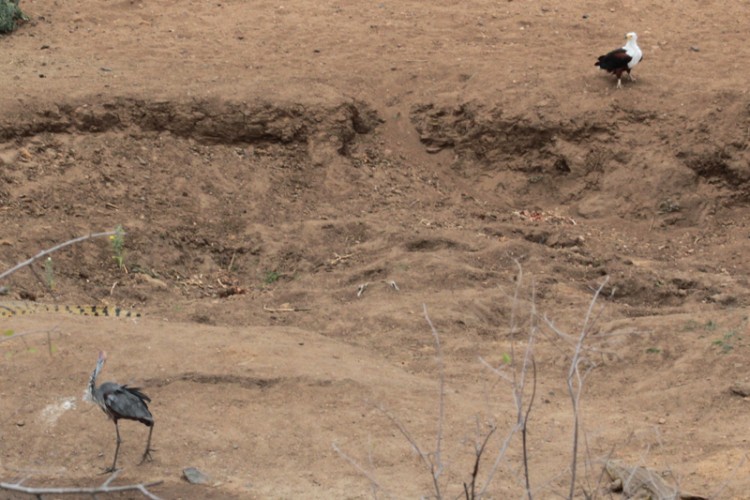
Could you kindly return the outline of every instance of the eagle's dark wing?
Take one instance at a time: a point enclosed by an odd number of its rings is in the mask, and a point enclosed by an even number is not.
[[[605,70],[610,71],[622,70],[627,69],[628,65],[632,58],[624,48],[619,48],[599,57],[595,65]]]

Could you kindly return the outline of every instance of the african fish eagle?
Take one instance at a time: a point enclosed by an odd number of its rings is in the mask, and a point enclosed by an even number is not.
[[[631,70],[641,61],[643,56],[640,48],[637,44],[637,36],[635,32],[626,33],[626,43],[623,47],[613,50],[606,54],[598,57],[598,61],[594,65],[617,76],[617,88],[621,88],[621,78],[623,73],[627,72],[631,80],[635,81],[631,74]]]

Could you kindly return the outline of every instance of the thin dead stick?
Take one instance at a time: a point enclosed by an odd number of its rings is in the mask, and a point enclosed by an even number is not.
[[[16,265],[12,268],[0,274],[0,280],[7,277],[21,269],[50,254],[68,246],[90,239],[107,236],[112,236],[117,234],[116,230],[107,232],[93,233],[69,240],[46,250],[42,251],[33,257]],[[125,234],[121,232],[120,234]]]
[[[385,408],[382,404],[372,403],[373,407],[386,416],[411,446],[425,466],[430,470],[435,496],[439,500],[443,498],[440,486],[439,479],[444,469],[442,461],[442,444],[444,431],[445,409],[445,370],[439,334],[431,321],[427,312],[427,307],[423,304],[424,317],[430,327],[435,343],[437,361],[439,365],[439,409],[438,426],[436,437],[435,451],[430,453],[424,452],[415,439],[401,422]],[[334,450],[351,464],[370,481],[372,487],[382,489],[373,476],[352,458],[347,455],[333,443]]]
[[[412,447],[426,467],[430,469],[433,481],[433,485],[436,490],[436,498],[442,498],[435,474],[435,465],[434,463],[427,453],[423,452],[416,441],[400,421],[381,405],[375,405],[375,408],[385,415],[404,437]]]
[[[537,377],[536,365],[532,349],[534,338],[537,331],[536,320],[536,290],[532,279],[532,289],[531,312],[529,337],[522,370],[522,378],[519,390],[518,405],[520,410],[522,406],[522,399],[525,389],[526,374],[528,370],[528,363],[531,362],[533,381],[531,396],[525,414],[521,417],[519,410],[519,417],[522,423],[521,431],[522,439],[523,459],[525,482],[527,495],[529,500],[533,498],[531,489],[528,465],[527,429],[529,416],[533,405],[536,393]]]
[[[370,470],[375,470],[375,468],[372,451],[372,437],[371,433],[368,437],[368,462]],[[371,487],[373,498],[377,500],[378,494],[378,489],[381,487],[377,484],[371,482]]]
[[[278,308],[270,307],[264,305],[263,310],[267,312],[277,313],[286,312],[297,312],[310,311],[311,308],[300,307],[288,306],[283,306]]]
[[[720,498],[720,496],[724,491],[729,486],[730,480],[735,479],[739,470],[744,464],[749,457],[745,453],[737,464],[733,471],[730,471],[730,476],[725,479],[719,486],[715,494],[710,496],[710,498]]]
[[[523,424],[521,430],[523,454],[523,461],[525,480],[526,489],[529,500],[532,500],[532,494],[529,471],[528,460],[527,431],[529,416],[531,412],[536,394],[537,380],[537,373],[535,361],[532,355],[531,362],[533,379],[532,392],[523,420]]]
[[[534,319],[536,310],[532,300],[532,308],[531,313],[532,321],[522,363],[519,369],[515,355],[516,309],[518,305],[523,278],[523,269],[519,262],[515,260],[518,270],[516,284],[511,311],[511,368],[512,372],[509,377],[490,365],[480,357],[482,363],[511,384],[513,393],[513,400],[516,407],[516,423],[509,431],[505,441],[501,447],[490,470],[483,486],[478,496],[483,497],[486,493],[488,488],[504,457],[511,440],[517,431],[525,432],[525,426],[530,410],[530,406],[524,415],[523,397],[526,383],[526,377],[530,364],[533,364],[533,343],[537,328]],[[527,487],[527,496],[531,497],[531,491],[527,475],[526,479]],[[534,372],[534,383],[536,383],[536,376]],[[535,392],[532,395],[532,403]]]
[[[544,321],[545,323],[558,337],[572,346],[576,346],[578,341],[577,338],[562,331],[550,319],[545,316],[540,316]],[[587,352],[610,356],[617,358],[621,358],[621,355],[617,351],[590,346],[584,346],[584,348]],[[601,339],[614,336],[615,334],[611,334],[607,335],[597,335],[597,339]],[[556,346],[555,346],[560,353],[564,351]],[[623,334],[617,334],[618,335],[628,335],[631,333],[625,333]],[[653,332],[643,332],[643,334],[651,333]],[[640,332],[634,332],[634,334],[638,334]]]
[[[486,479],[484,484],[477,497],[478,498],[484,497],[488,488],[491,483],[495,473],[496,473],[502,460],[503,459],[513,437],[520,429],[520,423],[517,422],[508,432],[498,452],[492,467]]]
[[[423,304],[423,311],[425,319],[430,327],[435,343],[436,355],[439,366],[439,406],[438,429],[436,435],[435,460],[431,468],[435,490],[438,498],[441,498],[440,490],[438,480],[443,470],[443,466],[441,456],[441,449],[443,434],[445,407],[445,370],[439,334],[430,319],[428,315],[426,304]]]
[[[607,276],[602,282],[594,294],[587,311],[575,349],[574,355],[570,365],[567,381],[568,390],[572,405],[574,421],[571,468],[571,478],[569,494],[568,498],[572,500],[574,496],[576,483],[577,459],[580,419],[579,411],[580,409],[580,400],[583,390],[583,385],[587,375],[594,368],[591,364],[582,375],[580,371],[581,355],[584,349],[584,343],[590,330],[590,322],[593,310],[600,294],[609,279]]]
[[[378,481],[368,470],[363,467],[353,458],[340,449],[336,443],[332,443],[333,449],[344,459],[348,462],[361,474],[369,480],[374,493],[373,497],[377,497],[375,493],[379,490],[383,491],[387,493],[387,491],[382,487]]]
[[[59,333],[59,325],[56,325],[50,329],[43,329],[31,330],[23,332],[15,333],[11,335],[0,337],[0,343],[2,342],[11,340],[23,337],[29,335],[41,333],[47,333],[49,342],[49,335],[52,333]]]
[[[483,357],[479,356],[478,359],[482,364],[496,375],[501,378],[512,384],[512,379],[505,373],[491,365],[488,361],[486,361]]]
[[[497,429],[497,426],[493,424],[489,431],[482,442],[478,447],[475,443],[475,459],[471,477],[471,482],[468,486],[464,481],[464,492],[467,500],[473,500],[477,498],[476,493],[476,480],[478,475],[480,462],[487,444],[494,433]]]
[[[148,491],[148,488],[161,484],[164,481],[159,481],[143,484],[137,484],[118,486],[110,486],[111,482],[116,478],[120,471],[116,471],[98,487],[32,487],[22,486],[23,480],[13,483],[0,482],[0,489],[10,491],[33,495],[40,499],[45,495],[90,495],[95,498],[97,494],[104,494],[117,493],[127,491],[137,491],[147,498],[154,500],[161,500],[159,497]]]

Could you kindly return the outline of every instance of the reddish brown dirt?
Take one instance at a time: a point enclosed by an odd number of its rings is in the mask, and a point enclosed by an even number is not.
[[[1,319],[3,333],[29,334],[0,342],[0,479],[47,486],[96,485],[114,450],[114,431],[100,410],[80,400],[99,348],[110,353],[103,378],[140,386],[153,398],[155,460],[137,467],[147,428],[125,421],[118,484],[163,480],[153,491],[165,498],[360,498],[372,495],[370,482],[332,448],[336,444],[393,497],[434,494],[429,474],[394,423],[375,407],[384,406],[427,453],[435,450],[440,372],[423,303],[441,337],[446,390],[441,487],[448,498],[461,494],[472,470],[474,442],[496,423],[477,477],[483,485],[516,416],[511,387],[479,360],[509,371],[533,331],[538,386],[529,422],[529,469],[537,499],[568,495],[573,416],[565,383],[576,337],[580,333],[593,292],[608,277],[592,315],[582,368],[589,367],[581,403],[581,436],[576,497],[603,494],[598,462],[609,454],[671,473],[685,489],[719,498],[750,498],[750,466],[747,461],[750,402],[729,389],[750,385],[748,331],[750,178],[747,13],[744,3],[645,1],[573,2],[358,2],[105,2],[21,1],[32,21],[0,41],[0,269],[73,237],[122,225],[127,231],[123,270],[118,268],[107,240],[91,240],[53,255],[54,291],[45,288],[42,262],[9,277],[7,300],[122,305],[144,313],[138,321],[45,314]],[[637,31],[646,58],[621,90],[592,64],[598,55],[620,43],[626,31]],[[520,436],[515,434],[486,491],[491,498],[518,498],[523,490]],[[196,466],[212,478],[207,486],[191,486],[181,479],[182,468]]]

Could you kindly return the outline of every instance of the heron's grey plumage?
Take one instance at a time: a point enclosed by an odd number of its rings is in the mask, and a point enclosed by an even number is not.
[[[152,400],[138,388],[111,382],[106,382],[96,387],[96,379],[101,371],[106,360],[106,354],[102,351],[99,355],[98,361],[89,381],[88,390],[90,399],[97,403],[107,416],[114,422],[116,429],[117,444],[113,464],[106,471],[111,472],[116,470],[116,463],[121,441],[119,433],[118,419],[123,419],[139,421],[150,428],[148,438],[147,445],[142,457],[141,464],[146,460],[151,460],[151,450],[150,445],[154,424],[153,416],[148,408],[148,403]]]

